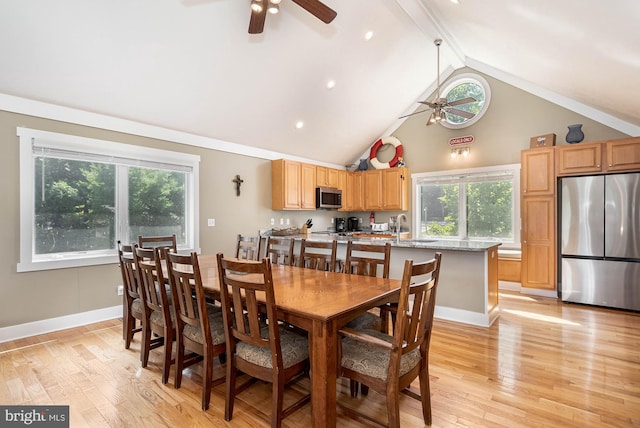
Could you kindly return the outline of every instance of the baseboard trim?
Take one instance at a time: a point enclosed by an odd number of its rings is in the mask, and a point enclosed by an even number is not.
[[[23,338],[52,332],[117,318],[122,317],[122,305],[116,306],[59,317],[0,328],[0,343]]]
[[[521,284],[517,282],[505,281],[499,280],[501,281],[498,281],[499,286],[499,290],[505,290],[516,291],[520,292],[522,287],[521,288]]]
[[[526,295],[531,295],[541,297],[558,298],[558,294],[557,290],[546,290],[531,288],[522,287],[520,290],[520,293]]]
[[[435,318],[484,327],[490,327],[493,322],[498,318],[499,311],[499,307],[495,307],[491,314],[487,314],[441,306],[436,305],[434,313]]]

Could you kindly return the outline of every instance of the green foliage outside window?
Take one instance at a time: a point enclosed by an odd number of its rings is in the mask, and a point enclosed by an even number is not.
[[[453,88],[446,94],[446,98],[449,102],[469,97],[473,97],[476,101],[471,103],[463,104],[456,106],[454,108],[476,114],[477,114],[482,110],[485,100],[485,93],[483,88],[478,84],[471,82],[466,82],[458,85]],[[468,119],[457,115],[447,114],[447,121],[454,124],[462,123],[468,120]]]
[[[424,184],[420,186],[422,207],[421,222],[422,227],[421,236],[426,237],[453,237],[475,239],[513,239],[513,184],[511,180],[497,180],[447,184]],[[466,215],[466,230],[460,230],[460,215]],[[464,191],[464,206],[460,207],[460,191]]]
[[[47,254],[115,249],[116,243],[116,168],[127,168],[129,180],[129,241],[135,241],[138,234],[161,235],[176,233],[179,242],[185,242],[185,173],[148,168],[124,167],[104,163],[46,157],[35,157],[35,215],[34,248],[35,254]]]

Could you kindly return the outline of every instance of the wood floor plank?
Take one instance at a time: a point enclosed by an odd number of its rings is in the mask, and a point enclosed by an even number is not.
[[[433,418],[433,427],[477,426],[496,427],[640,427],[640,315],[635,313],[561,303],[555,299],[527,296],[512,292],[500,292],[501,315],[497,322],[489,329],[440,320],[435,321],[432,335],[430,365]],[[173,385],[173,367],[168,385],[161,384],[162,348],[152,351],[147,369],[140,368],[140,337],[136,337],[129,350],[123,348],[121,320],[111,320],[95,324],[0,344],[0,404],[69,404],[72,427],[177,427],[269,427],[271,384],[259,382],[238,396],[232,422],[224,422],[224,384],[213,389],[210,409],[204,413],[200,407],[202,369],[198,366],[185,370],[182,387],[176,390]],[[348,381],[340,379],[337,386],[338,401],[362,410],[382,421],[386,419],[385,398],[372,391],[367,397],[350,398]],[[402,427],[423,427],[420,403],[402,395],[401,404]],[[284,428],[307,428],[311,423],[309,405],[284,420]],[[285,391],[285,402],[292,402],[309,390],[309,378],[304,378]],[[349,418],[344,412],[338,410],[338,426],[342,428],[370,427],[370,423]],[[215,369],[221,375],[223,368],[216,360]]]

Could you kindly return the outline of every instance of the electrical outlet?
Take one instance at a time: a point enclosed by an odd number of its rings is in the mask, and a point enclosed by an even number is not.
[[[208,226],[211,227],[215,226],[215,220],[216,219],[210,218],[208,220]]]
[[[118,296],[122,296],[124,292],[124,287],[123,285],[119,285],[117,288],[117,294]]]
[[[280,218],[280,225],[284,225],[284,219],[282,218]]]
[[[290,224],[290,220],[288,217],[286,220],[286,225],[289,226]]]
[[[275,225],[275,220],[276,219],[272,218],[270,220],[270,225],[273,226]]]
[[[330,220],[330,223],[333,224],[334,223],[334,219],[333,216]]]

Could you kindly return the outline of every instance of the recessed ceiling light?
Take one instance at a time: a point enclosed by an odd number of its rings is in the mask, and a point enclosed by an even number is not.
[[[449,0],[452,1],[450,2],[454,4],[458,4],[461,2],[458,0]]]
[[[373,31],[367,31],[364,36],[364,38],[366,41],[370,40],[373,36]]]
[[[296,126],[297,129],[301,129],[304,125],[304,122],[302,121],[298,121],[295,126]]]
[[[326,85],[327,88],[330,89],[334,88],[335,86],[335,80],[329,80]]]

